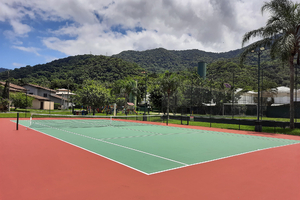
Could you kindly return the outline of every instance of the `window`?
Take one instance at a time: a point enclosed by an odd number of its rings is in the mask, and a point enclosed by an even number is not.
[[[46,94],[45,92],[43,96],[47,98],[47,93]]]

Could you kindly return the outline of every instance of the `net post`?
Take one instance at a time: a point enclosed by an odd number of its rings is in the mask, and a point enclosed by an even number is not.
[[[19,113],[17,113],[17,117],[16,130],[18,130],[19,120]]]
[[[33,113],[31,113],[30,120],[30,127],[32,124],[32,117]]]

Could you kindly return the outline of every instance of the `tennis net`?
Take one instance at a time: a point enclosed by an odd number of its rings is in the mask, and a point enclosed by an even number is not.
[[[128,126],[142,126],[154,124],[150,122],[164,123],[164,119],[163,115],[146,115],[124,116],[103,116],[95,115],[97,116],[89,115],[85,115],[81,116],[75,115],[69,115],[47,114],[39,114],[33,113],[30,118],[30,127],[34,128],[41,127],[46,127],[44,128],[51,127],[62,128],[66,127],[71,128],[81,128],[98,127],[117,126],[115,127]]]

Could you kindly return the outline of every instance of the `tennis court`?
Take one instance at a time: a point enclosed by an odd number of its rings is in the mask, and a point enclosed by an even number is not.
[[[136,117],[122,119],[122,117],[114,118],[108,118],[88,119],[80,118],[76,119],[72,118],[51,119],[47,118],[40,118],[33,120],[31,126],[29,121],[21,121],[21,124],[35,130],[94,153],[141,172],[150,175],[156,173],[211,161],[265,149],[295,144],[300,142],[296,140],[292,140],[253,136],[221,132],[164,126],[151,123],[146,123],[142,121],[135,121]],[[161,116],[155,116],[157,119]]]
[[[10,130],[15,128],[15,120],[6,120],[7,128],[1,133],[2,143],[1,160],[7,161],[1,164],[3,170],[0,175],[5,184],[1,183],[0,199],[25,199],[29,197],[33,199],[102,199],[248,199],[291,199],[298,199],[300,195],[299,191],[300,143],[300,137],[269,134],[259,134],[242,131],[175,125],[166,126],[158,117],[146,121],[127,118],[54,118],[44,117],[30,120],[20,120],[20,131]]]

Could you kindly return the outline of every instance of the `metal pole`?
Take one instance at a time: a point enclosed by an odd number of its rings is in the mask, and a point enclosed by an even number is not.
[[[9,80],[10,82],[9,72],[8,70],[8,85],[7,83],[8,87],[7,89],[8,93],[7,92],[8,95],[8,112],[10,112],[10,84]]]
[[[295,77],[296,81],[295,79],[295,102],[296,100],[295,108],[296,112],[295,119],[296,124],[297,122],[297,70],[298,64],[294,65],[296,66],[295,75],[296,73]]]
[[[19,123],[19,113],[17,113],[17,119],[16,130],[18,130],[18,129],[19,125],[18,127]]]
[[[145,82],[145,96],[144,109],[144,116],[146,113],[146,108],[147,104],[146,101],[147,87],[147,74],[148,73],[144,72],[141,73],[145,73],[146,76],[145,79],[146,77]]]
[[[261,108],[260,110],[261,114],[260,112],[261,117],[261,121],[263,117],[263,90],[264,92],[263,83],[263,67],[261,68],[262,76],[261,74],[262,79],[262,83],[261,86],[262,90],[261,88]]]
[[[192,106],[193,102],[192,102],[193,88],[193,78],[192,80],[191,90],[190,99],[191,97],[190,102],[191,100],[190,109],[190,115],[194,114],[192,112]]]
[[[261,123],[259,118],[260,112],[260,58],[261,52],[259,49],[258,54],[258,99],[257,114],[257,121],[255,125],[255,131],[257,132],[261,132],[262,130],[262,128]]]
[[[260,50],[258,53],[258,100],[257,115],[257,121],[261,120],[259,119],[260,109]]]
[[[232,94],[232,110],[231,108],[232,116],[232,120],[234,117],[234,70],[233,73],[233,81]]]
[[[148,105],[148,102],[146,98],[147,98],[147,85],[148,79],[148,75],[146,72],[146,85],[145,98],[146,108],[149,115]]]
[[[27,109],[28,105],[27,92],[27,88],[26,91],[26,101],[25,114],[25,119],[27,116]]]

